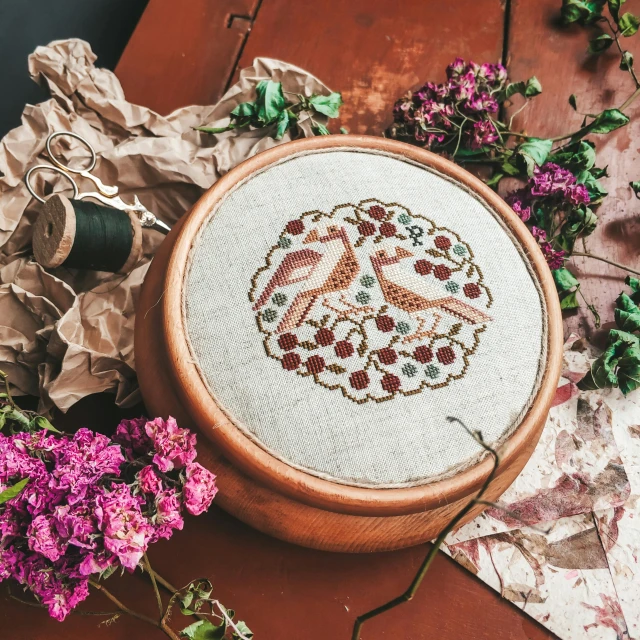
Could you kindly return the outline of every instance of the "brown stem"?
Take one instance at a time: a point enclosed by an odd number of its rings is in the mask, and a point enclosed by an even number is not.
[[[640,271],[635,270],[625,265],[616,262],[609,259],[586,252],[573,252],[571,256],[586,257],[601,261],[616,267],[620,269],[636,275],[640,275]]]
[[[7,397],[7,401],[14,410],[18,408],[13,399],[10,390],[9,380],[9,376],[4,371],[0,370],[0,377],[4,383],[5,391]]]
[[[156,580],[156,576],[152,569],[146,552],[144,552],[143,556],[145,564],[149,572],[155,595],[158,607],[159,615],[162,620],[164,610],[161,597],[159,591]]]
[[[159,622],[145,615],[130,609],[119,600],[101,584],[95,581],[90,579],[89,584],[97,590],[101,592],[122,612],[147,623],[155,627],[159,627]],[[177,636],[169,636],[177,639]]]
[[[143,565],[144,568],[150,576],[154,576],[156,581],[172,595],[176,593],[179,590],[168,581],[151,568],[147,560]]]
[[[452,417],[447,417],[448,422],[458,422],[493,458],[494,464],[492,469],[477,495],[453,518],[435,540],[407,590],[403,594],[376,608],[357,617],[355,621],[351,640],[359,640],[362,625],[367,620],[383,613],[413,598],[436,555],[446,537],[480,500],[495,477],[500,461],[498,453],[483,441],[481,432],[477,431],[473,432],[460,420]]]
[[[619,31],[613,27],[610,20],[605,17],[605,19],[613,35],[616,46],[620,54],[621,58],[625,55],[620,45],[619,38]],[[628,70],[635,84],[636,88],[640,88],[640,83],[637,78],[634,70],[632,65],[628,66]]]

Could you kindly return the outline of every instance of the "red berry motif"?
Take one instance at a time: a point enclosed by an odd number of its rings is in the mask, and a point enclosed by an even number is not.
[[[298,344],[298,340],[296,335],[289,333],[281,335],[278,339],[278,344],[280,348],[286,351],[289,351],[295,348]]]
[[[398,360],[398,356],[395,350],[391,348],[387,347],[378,351],[378,359],[384,364],[389,365],[393,364]]]
[[[366,371],[360,370],[352,373],[349,379],[351,386],[355,389],[360,390],[366,388],[369,384],[370,381],[369,376]]]
[[[468,298],[473,299],[478,298],[481,294],[481,290],[479,286],[475,283],[468,283],[464,285],[463,290],[464,293]]]
[[[337,356],[344,359],[350,357],[354,352],[354,347],[352,343],[348,340],[342,340],[337,342],[335,346],[335,352]]]
[[[335,339],[334,333],[330,330],[326,328],[320,328],[315,335],[315,339],[318,344],[322,346],[327,346],[333,343]]]
[[[420,259],[414,264],[415,271],[421,275],[427,275],[432,272],[433,267],[432,263],[424,259]]]
[[[325,363],[324,358],[318,355],[313,355],[306,361],[305,365],[307,369],[310,373],[318,373],[322,372],[325,368]]]
[[[380,234],[385,237],[391,237],[395,235],[397,230],[395,225],[389,222],[385,222],[380,225]]]
[[[381,381],[381,385],[385,391],[392,393],[396,391],[400,388],[401,384],[400,379],[396,375],[387,373],[383,377]]]
[[[376,230],[376,225],[368,221],[364,221],[357,226],[359,233],[363,236],[371,236],[375,234],[377,229]]]
[[[302,220],[293,220],[288,222],[286,226],[286,231],[293,235],[297,235],[301,234],[304,230],[304,224]]]
[[[449,279],[451,275],[451,269],[445,265],[437,265],[434,270],[434,274],[436,278],[443,281]]]
[[[296,369],[300,366],[301,360],[300,356],[294,352],[289,352],[282,357],[282,362],[283,368],[290,371]]]
[[[382,332],[389,332],[393,330],[395,326],[395,321],[389,316],[385,315],[381,315],[376,318],[376,325],[378,329]]]
[[[415,359],[419,362],[424,364],[430,362],[433,357],[433,350],[425,346],[418,346],[415,350],[413,355]]]
[[[434,241],[435,245],[438,249],[445,250],[449,249],[452,243],[451,243],[450,239],[445,236],[437,236]]]
[[[375,205],[369,208],[368,213],[371,217],[377,220],[383,220],[386,216],[386,212],[384,208],[378,205]]]
[[[449,346],[445,346],[438,349],[436,353],[437,358],[439,362],[445,365],[451,365],[455,360],[455,353],[453,349]]]

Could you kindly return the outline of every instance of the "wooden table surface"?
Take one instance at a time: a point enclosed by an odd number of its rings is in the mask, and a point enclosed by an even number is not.
[[[518,117],[517,126],[536,136],[554,135],[574,128],[581,118],[568,107],[567,97],[574,92],[584,112],[619,104],[634,90],[612,56],[593,61],[586,57],[586,34],[578,28],[560,29],[557,18],[560,0],[469,0],[465,2],[358,0],[318,0],[311,2],[283,0],[151,0],[116,70],[129,100],[164,113],[188,104],[207,104],[216,101],[256,55],[278,58],[305,68],[342,94],[345,102],[340,123],[354,133],[380,134],[390,121],[390,107],[400,94],[426,80],[443,80],[445,67],[456,55],[479,62],[507,60],[511,78],[518,81],[535,74],[542,82],[544,92]],[[292,546],[260,534],[215,508],[208,514],[188,520],[184,531],[152,548],[150,557],[157,570],[178,586],[199,575],[213,579],[216,596],[245,619],[259,640],[349,640],[354,617],[404,591],[425,553],[426,545],[398,552],[363,555],[330,554]],[[413,601],[364,625],[363,640],[535,640],[555,637],[441,553]],[[627,182],[640,178],[637,147],[632,142],[640,125],[634,120],[631,125],[598,142],[599,163],[614,176],[605,182],[611,194],[599,211],[601,223],[587,244],[590,251],[639,268],[640,216]],[[162,638],[162,634],[128,618],[99,628],[95,618],[72,616],[62,625],[48,620],[43,612],[6,601],[0,598],[0,629],[10,629],[9,640]],[[582,259],[573,263],[586,294],[611,326],[613,301],[621,289],[623,273],[602,263]],[[153,595],[139,575],[111,580],[113,591],[130,605],[153,613]],[[101,423],[113,425],[118,417],[107,396],[82,402],[68,416],[69,424],[82,425],[101,407]],[[566,319],[565,328],[601,340],[604,329],[596,332],[588,313],[581,311]],[[100,596],[92,595],[88,608],[105,608]]]

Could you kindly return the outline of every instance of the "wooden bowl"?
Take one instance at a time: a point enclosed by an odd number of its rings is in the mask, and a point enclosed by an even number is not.
[[[492,462],[459,426],[445,421],[447,414],[461,419],[501,450],[501,466],[484,499],[495,501],[519,474],[537,444],[559,379],[562,348],[561,313],[551,273],[533,237],[516,215],[489,187],[453,163],[419,148],[380,138],[346,135],[311,138],[274,147],[240,164],[209,189],[162,243],[144,282],[136,319],[135,354],[142,396],[151,416],[174,416],[181,425],[199,430],[198,460],[219,476],[217,504],[248,524],[284,540],[319,549],[357,552],[396,549],[433,539],[478,490],[492,469]],[[477,505],[467,519],[483,510]]]

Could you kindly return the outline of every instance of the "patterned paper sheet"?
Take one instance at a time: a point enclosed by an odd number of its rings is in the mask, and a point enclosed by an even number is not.
[[[526,467],[500,500],[501,508],[491,508],[449,536],[444,550],[461,564],[564,640],[597,639],[610,640],[640,640],[640,390],[624,398],[618,390],[580,393],[575,384],[588,368],[593,355],[583,341],[573,336],[565,343],[564,370],[548,420],[538,446]]]

